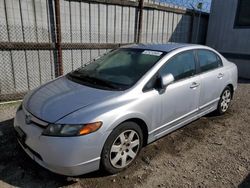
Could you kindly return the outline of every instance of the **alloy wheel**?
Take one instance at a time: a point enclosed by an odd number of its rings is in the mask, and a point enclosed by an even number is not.
[[[134,160],[138,153],[140,146],[140,141],[139,136],[136,131],[132,130],[127,130],[123,132],[115,139],[115,140],[111,147],[110,154],[110,161],[112,165],[116,168],[123,168],[127,166]]]
[[[230,89],[229,91],[228,89],[224,91],[222,95],[222,98],[220,106],[221,104],[221,108],[222,112],[226,112],[229,107],[229,105],[231,101],[231,94]]]

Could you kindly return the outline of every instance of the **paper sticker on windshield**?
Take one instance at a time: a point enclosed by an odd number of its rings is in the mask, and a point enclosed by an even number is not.
[[[149,55],[158,56],[162,55],[162,52],[154,51],[146,50],[142,52],[142,54]]]

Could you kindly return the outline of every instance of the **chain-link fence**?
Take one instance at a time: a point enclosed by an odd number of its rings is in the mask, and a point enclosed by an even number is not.
[[[164,43],[169,42],[204,43],[205,39],[208,17],[208,13],[202,13],[192,9],[186,5],[190,4],[194,5],[198,2],[195,0],[162,1],[142,0],[137,1],[119,0],[13,0],[0,0],[0,102],[1,106],[9,101],[22,99],[27,92],[49,81],[62,74],[65,74],[83,65],[98,56],[105,53],[113,48],[117,48],[122,45],[141,42],[146,43]]]

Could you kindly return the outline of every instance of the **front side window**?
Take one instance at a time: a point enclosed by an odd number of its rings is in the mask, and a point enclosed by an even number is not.
[[[248,0],[238,0],[238,4],[235,20],[235,27],[245,27],[250,28],[250,1]]]
[[[219,67],[223,65],[222,64],[221,60],[214,52],[207,50],[197,50],[197,54],[200,66],[200,71],[203,72],[211,70]]]
[[[69,79],[74,80],[79,80],[83,83],[91,86],[105,89],[113,89],[122,90],[126,89],[130,87],[138,81],[151,67],[165,55],[165,52],[154,51],[139,49],[127,49],[119,49],[111,52],[99,58],[95,61],[68,74]]]
[[[167,62],[166,63],[160,70],[160,72],[159,72],[161,76],[164,75],[171,73],[174,77],[175,81],[189,77],[195,75],[196,72],[195,63],[196,65],[194,53],[191,49],[190,51],[183,52],[179,54],[176,55]]]

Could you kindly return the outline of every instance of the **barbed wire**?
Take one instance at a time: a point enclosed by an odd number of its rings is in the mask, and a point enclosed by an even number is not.
[[[211,0],[157,0],[155,1],[166,3],[180,7],[184,7],[184,8],[200,10],[200,11],[209,13],[210,11],[211,4]]]

